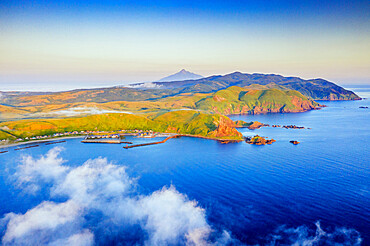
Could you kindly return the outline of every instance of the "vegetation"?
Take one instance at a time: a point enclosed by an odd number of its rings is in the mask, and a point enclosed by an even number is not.
[[[267,86],[258,86],[265,89],[258,90],[233,86],[213,93],[184,93],[177,95],[153,100],[135,101],[116,101],[100,103],[92,102],[69,103],[41,105],[37,106],[21,106],[16,107],[4,106],[5,110],[0,109],[1,114],[0,118],[4,120],[27,118],[60,118],[77,115],[86,116],[95,112],[99,113],[110,112],[130,112],[147,115],[152,114],[156,115],[159,112],[165,112],[182,109],[192,109],[201,110],[205,112],[218,113],[226,115],[233,114],[251,114],[271,112],[301,112],[315,108],[320,105],[296,91],[267,88]]]
[[[273,112],[301,112],[317,108],[319,104],[312,99],[345,100],[360,99],[356,94],[332,83],[321,79],[305,80],[294,77],[284,77],[279,75],[251,74],[243,74],[237,72],[223,76],[213,76],[196,80],[173,82],[155,82],[151,84],[152,88],[117,87],[44,93],[34,92],[0,92],[0,99],[0,128],[0,139],[14,139],[20,137],[29,137],[37,135],[48,135],[59,132],[89,130],[106,131],[124,129],[132,129],[151,130],[159,132],[173,132],[218,138],[241,139],[241,135],[234,127],[245,127],[251,124],[243,122],[233,122],[224,115],[237,114],[253,114]],[[136,87],[143,86],[137,83]]]
[[[241,134],[235,128],[235,123],[225,116],[217,114],[206,114],[195,111],[174,111],[152,117],[152,119],[142,116],[119,113],[114,113],[86,116],[88,117],[77,117],[61,119],[29,120],[24,120],[1,123],[0,125],[1,129],[7,129],[9,134],[5,133],[4,131],[0,132],[0,139],[8,139],[10,134],[15,137],[20,138],[30,137],[44,135],[50,135],[56,133],[75,131],[104,131],[127,130],[139,129],[142,130],[152,130],[158,132],[178,133],[185,134],[197,135],[205,137],[213,137],[223,139],[241,139]],[[219,131],[226,128],[227,132]]]
[[[280,75],[270,74],[245,74],[237,72],[236,72],[222,76],[213,76],[193,81],[194,80],[165,83],[153,83],[157,86],[162,89],[170,88],[188,92],[213,92],[233,86],[245,87],[253,85],[268,85],[272,85],[280,86],[292,90],[296,90],[308,97],[314,100],[356,100],[361,99],[356,94],[324,79],[314,79],[306,80],[296,77],[285,77]]]
[[[319,106],[319,104],[308,98],[296,91],[288,90],[271,89],[257,90],[252,90],[235,86],[219,91],[197,103],[197,109],[210,110],[218,113],[230,115],[231,114],[251,114],[273,112],[301,112],[313,109]]]
[[[163,98],[176,96],[185,93],[212,93],[232,86],[247,87],[252,87],[248,89],[268,89],[273,88],[282,90],[286,89],[295,90],[308,97],[315,100],[351,100],[360,99],[356,94],[328,81],[321,79],[304,80],[296,77],[284,77],[279,75],[269,74],[244,74],[237,72],[223,76],[213,76],[196,80],[173,82],[156,82],[152,83],[155,88],[139,88],[117,87],[93,89],[83,89],[64,92],[44,93],[11,93],[1,92],[0,103],[4,105],[17,106],[40,106],[54,104],[79,103],[80,102],[91,103],[100,103],[118,101],[128,101],[132,102],[163,99]]]

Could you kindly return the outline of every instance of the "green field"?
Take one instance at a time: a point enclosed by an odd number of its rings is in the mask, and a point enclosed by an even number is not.
[[[5,122],[0,124],[0,129],[6,129],[9,133],[18,138],[22,138],[45,135],[51,135],[55,133],[59,133],[75,131],[105,131],[128,130],[152,130],[156,132],[175,133],[187,134],[224,139],[242,139],[241,135],[234,127],[237,125],[227,117],[217,114],[206,114],[191,110],[182,110],[152,115],[147,117],[138,115],[118,113],[101,114],[84,117],[76,117],[61,119],[25,120]],[[9,138],[9,134],[5,134],[5,132],[0,131],[0,138],[5,139]]]

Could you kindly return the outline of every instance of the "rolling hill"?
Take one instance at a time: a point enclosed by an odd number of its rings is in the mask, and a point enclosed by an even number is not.
[[[0,122],[0,139],[14,139],[18,137],[41,135],[64,131],[87,130],[107,130],[130,129],[152,130],[160,132],[174,132],[208,137],[227,138],[240,138],[240,134],[235,129],[235,123],[228,118],[221,115],[272,113],[303,112],[321,107],[314,99],[337,100],[355,100],[360,99],[356,94],[330,82],[321,79],[305,80],[295,77],[286,77],[270,74],[244,74],[238,72],[222,76],[213,76],[196,80],[191,80],[171,82],[152,82],[153,88],[145,87],[141,88],[119,87],[74,90],[62,92],[46,93],[9,92],[0,94]]]
[[[138,114],[145,115],[184,109],[200,110],[209,113],[217,113],[226,115],[235,114],[244,114],[302,112],[309,110],[319,108],[319,104],[296,91],[272,84],[266,85],[252,85],[244,88],[236,86],[232,86],[212,93],[183,93],[172,96],[163,97],[158,99],[135,101],[85,102],[78,102],[68,103],[70,98],[64,99],[58,95],[61,99],[55,98],[53,102],[57,100],[61,103],[52,103],[48,104],[44,101],[39,105],[31,106],[30,102],[35,103],[39,103],[39,96],[24,104],[28,106],[0,106],[0,120],[6,120],[28,118],[59,118],[75,116],[86,116],[92,114],[96,114],[120,112],[122,113],[127,112]]]
[[[281,90],[272,88],[270,89],[256,90],[244,88],[236,86],[233,86],[226,89],[215,92],[213,95],[205,98],[196,103],[196,108],[199,109],[227,115],[234,114],[248,114],[273,113],[302,112],[318,108],[320,105],[316,102],[308,98],[297,91],[291,90]]]
[[[75,117],[60,119],[46,119],[42,120],[38,119],[5,122],[0,124],[0,139],[9,139],[9,136],[22,138],[74,131],[105,131],[128,130],[140,129],[141,130],[151,130],[159,132],[176,133],[187,134],[206,137],[217,138],[235,139],[240,140],[243,136],[235,129],[236,125],[232,120],[225,116],[217,114],[207,114],[192,110],[181,110],[170,112],[157,114],[150,117],[129,114],[117,113],[94,115],[83,117]]]
[[[270,74],[245,74],[237,72],[236,72],[222,76],[213,76],[196,80],[179,81],[168,83],[154,82],[154,84],[162,89],[178,89],[182,92],[206,92],[215,91],[232,86],[237,86],[242,87],[249,86],[254,84],[265,85],[272,83],[292,90],[296,90],[309,97],[315,100],[356,100],[361,99],[356,94],[324,79],[312,79],[306,80],[296,77],[285,77],[280,75]]]
[[[265,86],[265,88],[271,88],[295,90],[308,97],[314,100],[356,100],[361,99],[356,94],[337,85],[331,82],[321,79],[304,80],[296,77],[284,77],[279,75],[267,74],[244,74],[237,72],[222,76],[213,76],[196,80],[192,80],[172,82],[152,82],[153,87],[136,88],[124,87],[118,87],[91,89],[82,89],[63,92],[31,94],[20,93],[4,94],[0,99],[0,104],[10,106],[34,106],[85,102],[89,103],[91,102],[100,103],[118,101],[152,101],[183,94],[184,93],[210,93],[225,89],[231,86],[250,87]]]

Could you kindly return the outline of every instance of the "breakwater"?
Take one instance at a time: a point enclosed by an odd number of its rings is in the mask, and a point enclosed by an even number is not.
[[[45,145],[50,145],[59,143],[66,142],[65,140],[61,140],[63,141],[58,141],[45,143]]]
[[[160,144],[167,142],[169,139],[176,138],[181,136],[183,135],[173,135],[175,136],[170,136],[161,141],[148,143],[140,144],[133,145],[127,146],[122,147],[126,149],[138,147],[151,145]]]
[[[115,144],[119,144],[122,142],[118,139],[101,139],[97,140],[91,139],[85,139],[80,142],[85,143],[100,143]]]
[[[32,145],[30,146],[23,147],[15,149],[14,148],[15,151],[25,149],[37,147],[39,147],[39,145]]]
[[[177,135],[173,135],[168,137],[161,141],[148,143],[132,145],[123,147],[123,148],[128,149],[138,147],[146,146],[150,145],[161,144],[167,142],[169,139],[181,137],[192,137],[205,139],[214,140],[220,141],[222,143],[226,143],[239,142],[243,140],[227,139],[223,139],[207,137],[194,135],[186,134],[179,134]]]

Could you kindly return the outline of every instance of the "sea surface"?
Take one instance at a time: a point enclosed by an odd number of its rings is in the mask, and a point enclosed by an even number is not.
[[[190,228],[206,225],[210,230],[204,238],[207,242],[235,245],[288,245],[294,243],[312,245],[331,245],[335,243],[351,245],[370,245],[370,109],[358,108],[364,106],[370,107],[370,101],[320,101],[328,107],[303,113],[232,116],[233,120],[255,121],[270,124],[303,126],[310,129],[289,129],[266,127],[257,130],[239,129],[244,136],[264,135],[277,141],[271,145],[255,146],[244,143],[222,144],[216,141],[186,137],[170,140],[162,144],[123,150],[123,145],[109,144],[82,144],[79,139],[71,139],[62,143],[15,151],[16,147],[8,147],[9,153],[0,154],[0,215],[3,219],[0,224],[4,244],[62,242],[64,235],[73,235],[73,229],[79,232],[79,239],[102,245],[167,244],[185,244],[184,237],[167,237],[189,229],[181,227],[188,223]],[[78,201],[82,197],[90,198],[95,194],[115,194],[108,197],[103,195],[78,213],[78,224],[73,216],[73,225],[67,230],[60,221],[55,225],[41,226],[36,214],[50,202],[55,206],[71,199]],[[105,177],[86,181],[93,174],[83,175],[79,167],[88,160],[93,160],[100,157],[102,175],[108,174],[113,181],[108,186]],[[124,185],[129,184],[131,191],[123,197],[135,204],[132,208],[121,200],[117,203],[118,183],[127,177]],[[104,210],[124,211],[130,219],[119,220],[117,216]],[[370,88],[353,89],[362,97],[370,97]],[[149,142],[158,140],[127,137],[127,141],[138,143]],[[15,226],[22,219],[27,224],[39,225],[27,229]],[[90,194],[83,187],[94,187]],[[301,144],[293,145],[289,140],[297,140]],[[172,224],[171,219],[180,220],[180,224]],[[115,172],[117,166],[125,168]],[[144,220],[137,213],[144,213]],[[39,241],[31,241],[26,235]],[[47,169],[56,162],[55,168]],[[188,212],[190,216],[180,217]]]

